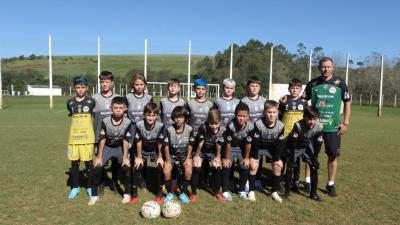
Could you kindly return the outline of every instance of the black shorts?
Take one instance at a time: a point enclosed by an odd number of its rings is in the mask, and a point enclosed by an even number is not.
[[[330,157],[335,157],[340,156],[340,152],[341,138],[342,137],[338,136],[337,132],[324,132],[323,135],[324,142],[325,148],[325,153]]]

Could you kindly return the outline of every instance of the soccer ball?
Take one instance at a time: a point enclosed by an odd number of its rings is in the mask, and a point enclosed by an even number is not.
[[[162,213],[164,217],[169,218],[174,218],[179,216],[181,212],[181,205],[176,201],[172,200],[168,202],[164,204],[163,203],[162,209]]]
[[[149,219],[155,219],[159,217],[160,215],[160,210],[161,212],[160,206],[157,202],[153,201],[146,201],[141,208],[141,214],[144,218]]]

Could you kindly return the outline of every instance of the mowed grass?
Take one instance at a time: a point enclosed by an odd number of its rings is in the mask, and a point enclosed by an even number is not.
[[[177,219],[167,219],[161,218],[151,221],[141,218],[139,214],[141,204],[145,201],[155,198],[151,193],[140,192],[139,204],[133,205],[122,205],[120,197],[107,190],[104,197],[93,207],[86,206],[88,200],[83,188],[77,199],[72,201],[66,200],[69,190],[66,173],[70,167],[66,151],[69,122],[65,108],[66,97],[56,97],[54,110],[48,110],[48,98],[36,97],[8,97],[4,99],[5,107],[0,112],[0,156],[2,160],[0,167],[0,224],[398,224],[400,220],[400,176],[399,155],[400,137],[400,108],[384,108],[382,118],[376,117],[376,108],[354,106],[351,119],[351,125],[343,140],[337,180],[338,197],[334,199],[323,193],[327,178],[325,162],[327,157],[322,153],[320,159],[321,164],[319,190],[320,195],[324,198],[324,202],[320,203],[313,202],[301,195],[293,194],[292,200],[282,204],[272,201],[269,195],[257,193],[257,202],[244,202],[235,197],[233,203],[220,203],[211,195],[201,190],[196,204],[184,205],[181,216]],[[271,193],[267,187],[267,194]]]

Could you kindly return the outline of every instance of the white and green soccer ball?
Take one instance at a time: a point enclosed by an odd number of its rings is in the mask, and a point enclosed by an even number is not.
[[[160,215],[161,210],[160,206],[157,202],[153,201],[147,201],[142,205],[141,210],[141,214],[144,218],[149,219],[155,219],[159,217]]]
[[[164,217],[169,218],[173,218],[178,217],[181,213],[182,208],[181,207],[180,203],[174,200],[172,200],[168,202],[163,204],[162,209],[162,213]]]

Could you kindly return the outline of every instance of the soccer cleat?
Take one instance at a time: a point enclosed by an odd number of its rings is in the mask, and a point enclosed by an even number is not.
[[[335,184],[331,185],[326,185],[326,188],[329,196],[332,197],[337,197]]]
[[[262,191],[263,189],[262,183],[261,180],[256,180],[255,182],[255,186],[257,191]]]
[[[245,185],[245,192],[248,193],[249,191],[249,182],[248,179]]]
[[[217,199],[218,200],[221,202],[225,202],[226,201],[223,195],[219,192],[215,194],[215,196]]]
[[[89,200],[92,196],[92,188],[87,188],[86,190],[87,196],[88,194]]]
[[[80,188],[78,187],[76,188],[72,188],[69,194],[68,199],[71,199],[69,200],[76,198],[78,196],[80,192]]]
[[[300,181],[295,181],[294,183],[293,181],[292,192],[296,193],[300,193],[299,182]]]
[[[278,203],[282,203],[282,199],[279,195],[278,192],[274,192],[271,194],[271,198],[274,200],[280,202]]]
[[[195,203],[197,199],[197,195],[193,194],[191,195],[190,196],[190,202],[194,203],[194,201]]]
[[[248,194],[248,200],[252,201],[256,201],[255,192],[254,191],[250,191]]]
[[[122,203],[125,204],[129,203],[131,199],[131,196],[128,194],[124,194],[123,196]]]
[[[227,191],[228,192],[223,192],[223,194],[222,194],[225,200],[228,201],[232,201],[233,199],[231,193]]]
[[[95,204],[99,199],[99,197],[97,196],[92,196],[89,201],[88,204],[90,206],[96,205]]]
[[[283,199],[287,201],[291,200],[290,199],[290,192],[285,192],[283,196]]]
[[[243,200],[248,200],[248,197],[246,192],[239,192],[239,198]]]
[[[166,203],[174,199],[174,194],[172,193],[168,193],[164,199],[163,202]]]
[[[157,203],[162,204],[163,204],[163,198],[161,197],[156,197],[155,200]]]
[[[313,193],[315,194],[310,194],[309,198],[312,200],[319,202],[322,202],[324,200],[319,196],[317,195],[319,194]]]
[[[189,204],[190,203],[190,199],[188,197],[185,193],[180,193],[178,197],[182,202],[184,204]]]
[[[308,195],[311,191],[311,184],[306,182],[304,184],[304,190]]]
[[[130,197],[129,204],[131,204],[133,205],[137,203],[138,199],[137,197],[132,197],[131,199]]]

